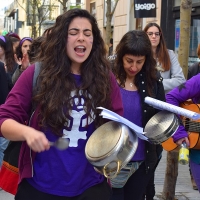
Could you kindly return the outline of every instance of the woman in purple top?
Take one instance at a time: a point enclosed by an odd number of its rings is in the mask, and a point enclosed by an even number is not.
[[[150,96],[160,100],[165,101],[165,97],[162,79],[156,71],[155,67],[156,63],[152,55],[151,44],[148,37],[144,31],[130,31],[125,34],[119,43],[116,48],[116,55],[114,71],[116,72],[116,76],[121,92],[124,109],[124,117],[139,126],[144,127],[149,119],[159,111],[144,103],[144,99],[146,96]],[[148,142],[139,139],[138,147],[136,152],[130,163],[125,167],[127,168],[121,170],[120,174],[116,178],[111,180],[111,182],[113,189],[113,193],[112,200],[126,200],[135,199],[139,200],[143,199],[149,180],[154,176],[154,171],[160,155],[162,151],[161,145],[153,145]],[[155,194],[152,190],[152,199]]]
[[[193,102],[197,104],[199,102],[200,98],[200,74],[199,74],[195,76],[194,76],[183,84],[169,92],[166,96],[166,101],[171,104],[178,106],[185,101],[191,98]],[[190,156],[190,166],[191,170],[199,191],[200,191],[200,150],[194,149],[190,149],[189,158]],[[176,144],[181,145],[183,141],[185,141],[188,147],[189,145],[188,134],[185,129],[184,126],[181,125],[175,134],[174,133],[173,139]]]
[[[88,139],[97,127],[104,123],[103,119],[99,115],[100,111],[95,108],[101,106],[110,109],[122,116],[123,111],[120,91],[114,76],[111,73],[106,58],[106,52],[104,43],[99,29],[96,20],[88,11],[79,9],[72,9],[57,17],[56,22],[52,28],[46,34],[46,39],[42,42],[39,57],[41,63],[41,67],[34,92],[32,91],[33,83],[34,65],[27,68],[19,78],[4,104],[0,108],[0,135],[5,137],[13,141],[23,141],[19,159],[19,169],[20,177],[18,189],[15,198],[17,200],[66,200],[68,199],[79,200],[85,199],[90,200],[109,200],[111,193],[111,189],[104,176],[96,172],[93,167],[87,160],[85,154],[85,146]],[[50,148],[50,143],[55,141],[60,137],[66,138],[70,140],[68,149],[61,151],[55,148]],[[28,119],[30,126],[23,125]]]

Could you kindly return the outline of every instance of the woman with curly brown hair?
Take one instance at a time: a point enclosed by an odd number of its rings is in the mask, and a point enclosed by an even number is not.
[[[34,93],[32,93],[32,83],[34,71],[34,65],[27,68],[20,77],[11,91],[5,104],[0,107],[0,119],[1,135],[11,140],[19,141],[23,141],[19,163],[20,177],[18,189],[15,200],[65,200],[69,199],[80,200],[85,199],[89,200],[98,199],[98,200],[109,199],[111,194],[111,189],[104,176],[96,172],[93,167],[87,160],[85,154],[85,145],[88,139],[95,129],[103,123],[99,116],[99,112],[96,107],[101,106],[110,109],[119,114],[123,112],[120,92],[114,77],[110,71],[106,58],[106,53],[103,40],[95,18],[86,10],[76,9],[72,9],[57,17],[56,22],[52,28],[46,34],[46,39],[42,42],[39,57],[41,63],[41,67]],[[70,141],[68,149],[61,151],[55,148],[50,148],[50,142],[55,142],[59,137],[66,138]],[[35,109],[30,120],[30,126],[23,125],[24,121],[27,121],[31,113],[33,106]]]

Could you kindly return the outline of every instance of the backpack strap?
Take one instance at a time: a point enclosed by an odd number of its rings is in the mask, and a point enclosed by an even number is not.
[[[36,88],[37,83],[37,79],[40,72],[41,64],[41,62],[36,62],[35,65],[34,73],[33,75],[32,90],[32,96],[34,96],[37,92],[37,86]],[[34,104],[32,101],[32,105],[31,114],[30,116],[32,116],[36,108],[35,102]]]
[[[35,65],[34,73],[33,78],[32,90],[34,91],[36,84],[39,73],[40,72],[41,62],[36,62]]]

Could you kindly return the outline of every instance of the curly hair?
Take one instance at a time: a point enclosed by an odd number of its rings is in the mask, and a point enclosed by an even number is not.
[[[169,54],[167,49],[163,34],[161,27],[158,24],[154,23],[149,23],[145,26],[144,31],[147,32],[149,28],[154,26],[157,27],[160,33],[160,42],[157,47],[156,50],[156,55],[158,59],[158,60],[161,64],[163,69],[166,71],[168,71],[170,69],[171,65]]]
[[[13,73],[14,68],[15,64],[14,56],[13,47],[11,39],[7,36],[1,36],[4,37],[5,41],[1,39],[0,40],[0,46],[4,49],[5,53],[5,59],[7,70],[8,72]]]
[[[33,62],[39,61],[38,56],[40,52],[40,48],[41,44],[45,39],[45,36],[40,36],[36,38],[35,38],[32,43],[29,52],[28,50],[29,62],[31,63],[35,63]]]
[[[116,77],[119,82],[120,87],[125,87],[125,83],[127,76],[123,66],[123,57],[128,54],[128,55],[139,56],[145,56],[146,58],[145,62],[142,68],[142,72],[144,72],[146,83],[147,81],[147,90],[149,95],[151,96],[151,92],[153,84],[156,80],[156,70],[155,65],[156,67],[156,62],[153,56],[151,45],[150,41],[147,35],[144,31],[134,30],[126,33],[122,38],[116,48],[116,56],[114,69]],[[135,77],[135,84],[139,91],[139,72]]]
[[[40,72],[37,83],[37,93],[34,97],[35,103],[40,105],[40,125],[43,127],[50,126],[56,135],[60,135],[64,124],[68,123],[68,121],[72,108],[70,101],[71,92],[75,90],[76,95],[80,96],[80,92],[85,98],[84,109],[88,117],[92,117],[95,121],[96,127],[103,123],[99,116],[99,112],[95,107],[101,106],[106,108],[110,108],[111,102],[110,96],[111,88],[109,64],[106,58],[106,51],[104,47],[104,43],[96,20],[88,11],[80,9],[72,9],[57,17],[55,24],[49,31],[45,32],[46,39],[42,42],[39,55],[39,59],[42,63]],[[82,17],[87,19],[91,23],[93,36],[94,39],[92,49],[89,56],[81,65],[81,85],[77,86],[71,72],[71,61],[66,53],[66,45],[69,25],[75,17]],[[94,112],[94,116],[90,114]]]

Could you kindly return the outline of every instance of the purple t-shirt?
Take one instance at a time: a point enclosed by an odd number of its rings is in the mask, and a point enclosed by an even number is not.
[[[55,148],[50,148],[50,150],[43,152],[34,154],[35,158],[33,161],[33,168],[31,167],[32,161],[30,157],[30,152],[27,148],[20,155],[19,166],[20,174],[20,179],[30,177],[27,179],[29,183],[39,190],[43,192],[55,195],[71,197],[76,196],[80,194],[90,187],[102,182],[104,180],[104,176],[96,172],[91,164],[87,160],[85,154],[85,145],[88,139],[95,129],[93,120],[91,119],[88,126],[86,128],[86,115],[83,108],[84,98],[77,98],[74,92],[71,92],[72,102],[73,107],[70,118],[70,123],[63,128],[63,137],[69,138],[70,140],[69,148],[63,151],[60,151]],[[11,118],[23,124],[28,119],[31,108],[32,90],[32,86],[34,66],[30,66],[27,70],[24,71],[9,94],[6,103],[0,106],[0,127],[6,119]],[[111,110],[120,115],[123,115],[123,110],[120,92],[119,88],[114,77],[111,73],[112,94],[111,95],[112,103]],[[44,132],[49,141],[54,141],[58,138],[48,129]],[[81,76],[77,75],[73,75],[78,85],[81,80]],[[32,121],[31,126],[37,129],[37,120]],[[33,177],[31,175],[33,169]],[[0,135],[2,135],[1,131]]]
[[[120,88],[122,99],[124,111],[124,113],[123,117],[127,119],[137,125],[141,127],[142,127],[142,112],[140,95],[139,95],[138,91],[129,91],[122,88]],[[138,146],[136,151],[132,159],[130,160],[135,161],[141,161],[145,159],[145,141],[138,138]]]

